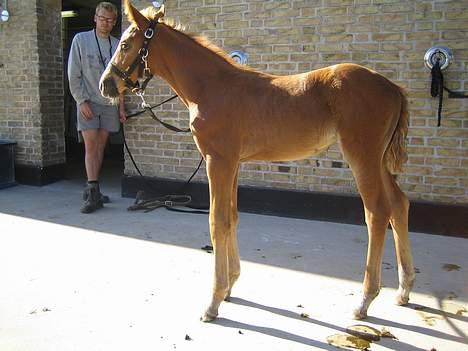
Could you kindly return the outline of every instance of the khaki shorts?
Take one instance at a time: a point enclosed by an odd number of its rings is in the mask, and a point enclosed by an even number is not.
[[[119,131],[120,125],[118,109],[118,105],[103,105],[89,102],[91,108],[94,114],[93,118],[89,120],[85,119],[79,110],[79,106],[77,106],[77,127],[78,131],[89,129],[106,129],[111,133],[115,133]]]

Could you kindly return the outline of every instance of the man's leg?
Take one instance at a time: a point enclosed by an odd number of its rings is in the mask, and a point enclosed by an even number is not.
[[[98,181],[103,160],[104,152],[108,137],[109,134],[107,130],[103,129],[88,129],[81,132],[84,140],[85,146],[85,164],[87,176],[88,181]]]
[[[103,160],[104,152],[108,137],[109,134],[107,130],[103,129],[87,129],[81,131],[85,145],[85,165],[88,183],[88,184],[84,197],[85,202],[81,210],[82,213],[89,213],[93,212],[97,209],[102,207],[103,201],[100,191],[98,181]]]

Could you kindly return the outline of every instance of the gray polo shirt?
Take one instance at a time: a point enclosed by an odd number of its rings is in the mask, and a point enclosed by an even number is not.
[[[99,43],[99,47],[97,43],[95,34],[93,30],[76,34],[72,42],[68,63],[68,74],[70,91],[77,103],[80,104],[85,101],[89,101],[103,105],[110,105],[114,103],[111,100],[103,97],[99,90],[99,80],[105,68],[101,60],[99,50],[100,49],[105,66],[110,62],[112,56],[116,49],[119,42],[117,38],[110,36],[110,42],[111,46],[109,46],[109,40],[97,37]]]

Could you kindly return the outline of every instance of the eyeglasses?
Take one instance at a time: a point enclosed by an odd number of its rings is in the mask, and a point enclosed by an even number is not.
[[[116,22],[116,19],[114,18],[108,18],[104,16],[96,15],[96,17],[100,20],[98,21],[105,22],[111,24]]]

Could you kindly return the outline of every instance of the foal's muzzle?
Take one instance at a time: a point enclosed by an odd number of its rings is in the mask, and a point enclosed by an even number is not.
[[[104,77],[104,79],[101,79],[99,87],[101,93],[104,97],[113,98],[117,97],[119,94],[116,84],[112,76],[108,77]]]

